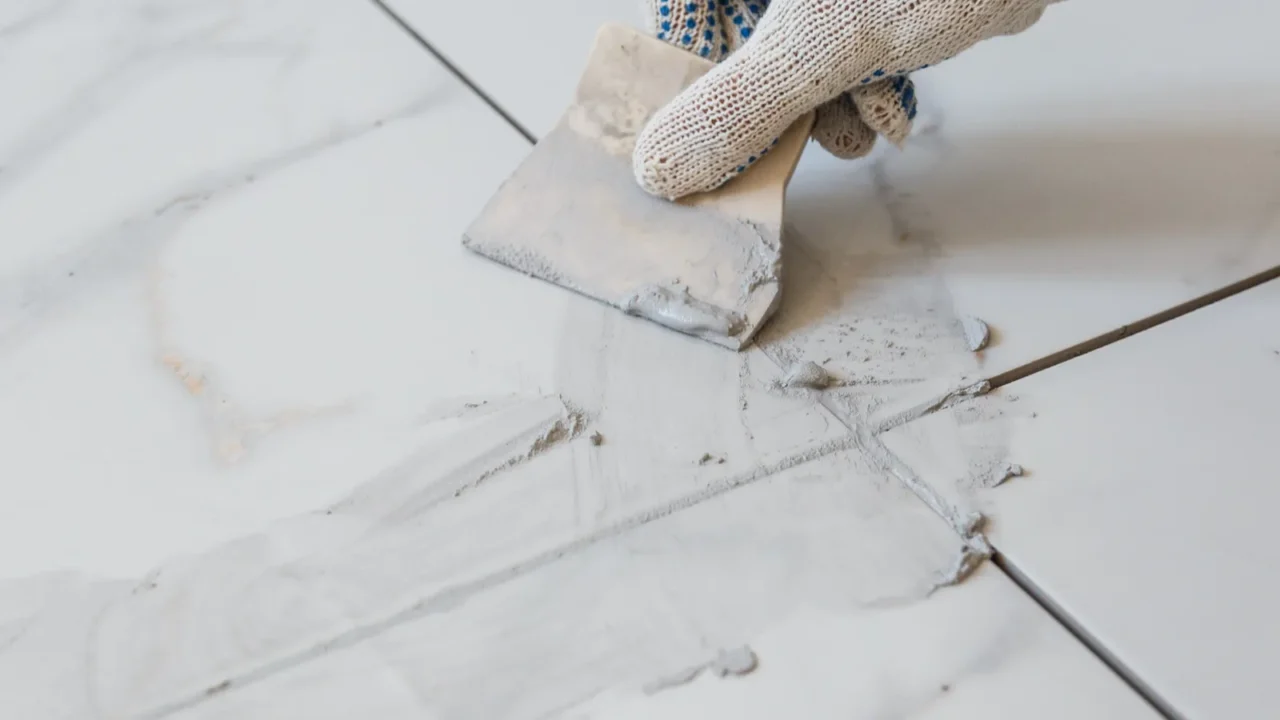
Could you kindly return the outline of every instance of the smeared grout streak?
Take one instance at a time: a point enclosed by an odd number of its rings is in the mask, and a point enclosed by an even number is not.
[[[907,410],[874,427],[864,422],[851,423],[845,419],[840,409],[824,396],[818,403],[845,427],[855,447],[863,453],[865,459],[886,474],[898,479],[937,515],[952,528],[965,544],[956,563],[939,577],[933,589],[960,583],[994,551],[981,529],[986,519],[981,513],[963,510],[952,505],[928,483],[920,478],[879,440],[878,434],[925,415],[963,399],[983,394],[990,389],[989,383],[984,380],[945,393],[939,397]],[[781,364],[770,350],[764,348],[763,355],[781,369]]]
[[[881,433],[963,400],[986,393],[990,388],[989,383],[984,380],[957,388],[895,415],[874,427],[858,419],[846,419],[841,409],[826,397],[819,398],[819,402],[846,430],[866,459],[886,474],[899,480],[937,515],[966,543],[955,565],[939,577],[935,588],[959,583],[993,553],[992,549],[981,529],[985,519],[981,513],[965,511],[952,505],[929,484],[920,478],[876,437]],[[781,370],[785,365],[770,348],[762,348],[763,355]]]
[[[724,677],[728,675],[744,675],[753,672],[758,666],[758,659],[754,652],[749,646],[744,645],[738,647],[720,650],[709,666],[712,671],[720,677]]]
[[[507,409],[524,400],[520,395],[513,393],[494,396],[470,396],[441,398],[429,404],[415,419],[416,423],[425,425],[445,420],[473,417],[480,417]]]
[[[473,596],[526,575],[594,545],[803,464],[846,450],[858,450],[885,474],[901,481],[964,540],[964,546],[955,562],[940,573],[929,592],[962,581],[993,552],[981,530],[983,515],[956,509],[924,483],[874,435],[888,428],[860,424],[852,428],[837,409],[822,401],[821,405],[849,431],[843,435],[731,476],[715,479],[702,489],[636,513],[583,536],[481,577],[447,586],[378,619],[338,633],[307,648],[270,660],[215,685],[217,694],[259,682],[334,651],[351,647],[407,623],[435,613],[448,611]],[[568,412],[530,443],[529,451],[505,468],[523,462],[568,437],[581,433],[582,414],[565,404]],[[984,381],[952,391],[908,411],[914,418],[986,391],[990,386]],[[153,708],[137,717],[147,720],[160,718],[194,706],[207,699],[202,691]],[[765,356],[777,366],[779,361],[766,351]],[[740,370],[746,372],[745,358]]]
[[[643,685],[641,689],[644,694],[652,695],[663,690],[688,684],[698,677],[705,670],[709,670],[721,678],[731,675],[739,676],[751,673],[758,667],[758,658],[749,646],[744,645],[738,647],[720,650],[712,660],[674,673],[657,678]]]
[[[983,395],[990,391],[992,386],[987,380],[981,380],[976,382],[953,389],[935,398],[898,413],[886,419],[879,424],[876,429],[877,434],[883,433],[923,417],[938,410],[947,408],[963,400]]]
[[[313,645],[269,661],[222,681],[228,691],[258,683],[331,652],[354,646],[404,624],[438,612],[447,612],[474,595],[515,580],[566,557],[580,552],[600,542],[620,535],[652,522],[712,500],[738,488],[750,485],[784,471],[858,446],[858,439],[852,435],[828,440],[774,461],[731,476],[716,479],[700,490],[639,512],[559,546],[541,552],[526,560],[476,578],[446,587],[380,619],[351,628]],[[157,720],[201,704],[207,697],[203,690],[152,708],[133,716],[137,720]]]
[[[966,511],[951,504],[928,483],[921,479],[868,429],[861,426],[853,431],[859,440],[858,446],[865,454],[866,458],[902,483],[952,528],[965,544],[961,559],[953,569],[940,577],[938,586],[957,584],[994,552],[983,532],[984,517],[980,512]]]
[[[573,439],[581,433],[585,424],[584,416],[580,412],[570,409],[563,418],[556,420],[541,434],[536,437],[525,452],[510,458],[504,462],[481,473],[473,480],[460,486],[453,491],[453,497],[458,497],[482,484],[494,475],[525,463],[564,441]]]
[[[652,695],[664,690],[688,684],[698,677],[707,666],[703,664],[695,666],[667,675],[655,679],[643,685],[640,690],[647,695]]]
[[[1024,468],[1020,465],[1011,463],[1005,463],[990,476],[985,487],[991,488],[1000,486],[1008,480],[1014,477],[1021,477],[1025,472]]]
[[[429,443],[394,465],[378,473],[346,497],[327,508],[326,512],[370,512],[369,506],[385,506],[393,500],[392,506],[376,513],[383,522],[395,522],[413,517],[474,487],[503,471],[528,461],[559,443],[577,436],[583,429],[586,415],[558,394],[524,399],[534,405],[549,403],[533,421],[515,431],[508,429],[495,437],[488,435],[489,426],[482,424],[466,431],[462,443],[468,446],[467,437],[479,435],[487,438],[482,451],[465,454],[447,469],[441,469],[440,444]],[[424,467],[434,468],[433,480],[426,483],[414,482],[416,474]],[[517,403],[507,403],[508,412],[519,413],[526,409]],[[487,415],[492,420],[500,412]]]
[[[984,550],[966,544],[961,550],[954,563],[937,577],[929,593],[930,595],[943,588],[957,585],[965,580],[993,554],[993,550],[989,547]]]
[[[339,633],[327,639],[225,679],[210,688],[158,706],[135,716],[139,720],[157,720],[202,703],[209,697],[208,691],[218,694],[257,683],[332,652],[357,645],[407,623],[438,612],[447,612],[472,596],[510,582],[599,543],[798,466],[847,450],[861,450],[868,460],[902,482],[934,512],[945,520],[966,543],[955,563],[940,574],[929,591],[961,582],[993,552],[981,529],[984,518],[980,513],[965,513],[946,502],[882,444],[869,426],[849,427],[836,409],[821,403],[849,431],[846,435],[828,440],[782,458],[727,477],[715,479],[700,490],[638,512],[588,534],[481,577],[448,586],[381,618]],[[566,403],[567,414],[534,440],[521,463],[557,443],[580,433],[583,414]],[[954,391],[922,407],[935,409],[944,406],[947,398],[972,396]],[[776,364],[776,360],[766,352],[766,357]],[[984,387],[985,381],[970,387]]]
[[[811,361],[804,361],[793,366],[783,377],[779,383],[780,387],[787,388],[802,388],[822,390],[841,383],[821,366]]]

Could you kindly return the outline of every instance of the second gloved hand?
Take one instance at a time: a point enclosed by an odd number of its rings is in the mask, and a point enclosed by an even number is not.
[[[1020,32],[1035,23],[1046,5],[1059,0],[722,0],[648,0],[653,31],[659,38],[721,64],[688,88],[653,117],[638,138],[632,162],[637,181],[649,193],[671,199],[716,188],[754,164],[789,125],[806,112],[817,110],[813,138],[839,157],[858,157],[869,152],[878,133],[897,143],[906,138],[917,106],[909,72],[943,61],[987,38]]]

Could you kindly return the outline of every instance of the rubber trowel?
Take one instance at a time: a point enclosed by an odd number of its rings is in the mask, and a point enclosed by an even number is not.
[[[496,193],[466,232],[462,243],[468,248],[495,261],[673,329],[735,350],[745,347],[778,306],[781,293],[780,255],[785,191],[812,126],[812,115],[799,119],[759,161],[719,189],[672,202],[647,195],[632,178],[631,156],[637,134],[657,110],[714,66],[709,62],[628,27],[611,25],[601,28],[572,105]]]

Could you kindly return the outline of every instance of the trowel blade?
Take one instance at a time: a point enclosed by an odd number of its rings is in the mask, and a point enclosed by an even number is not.
[[[673,329],[734,349],[744,348],[775,309],[780,298],[781,239],[785,190],[812,126],[812,114],[801,118],[746,172],[715,191],[671,202],[647,195],[632,178],[631,156],[636,136],[657,110],[712,67],[711,63],[625,26],[606,26],[600,30],[573,104],[491,199],[463,237],[464,246],[495,261]]]

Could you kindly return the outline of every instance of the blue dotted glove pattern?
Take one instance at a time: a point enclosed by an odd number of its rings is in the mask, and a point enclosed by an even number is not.
[[[769,8],[770,0],[650,0],[655,15],[655,25],[658,39],[688,50],[715,62],[721,61],[749,39],[759,21]],[[911,72],[929,67],[925,65],[919,68],[890,71],[883,68],[862,79],[859,84],[864,86],[888,78],[893,78],[892,88],[903,110],[913,119],[917,112],[914,86],[907,75]]]
[[[713,61],[718,62],[727,56],[751,35],[757,22],[769,5],[767,0],[752,0],[746,3],[739,0],[656,0],[656,16],[657,37]]]
[[[769,9],[770,0],[648,0],[653,17],[653,27],[658,39],[717,63],[723,60],[750,41],[758,23]],[[850,118],[844,122],[869,124],[872,138],[887,127],[883,122],[892,123],[882,111],[886,104],[896,102],[909,122],[915,118],[918,111],[915,87],[908,75],[916,69],[896,69],[880,68],[861,80],[843,96],[846,102],[840,104],[840,110]],[[779,141],[776,137],[769,146],[746,158],[729,175],[741,174],[767,153]],[[861,117],[855,107],[874,114]]]

